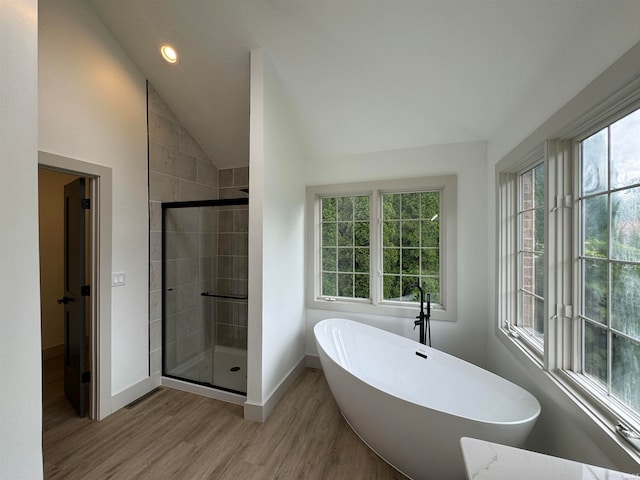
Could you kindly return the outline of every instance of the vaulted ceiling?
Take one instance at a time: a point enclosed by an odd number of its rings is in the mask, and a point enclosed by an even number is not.
[[[559,92],[547,109],[557,109],[573,95],[640,40],[640,0],[87,0],[202,148],[220,168],[247,165],[249,148],[249,50],[263,47],[271,61],[298,122],[310,158],[361,153],[435,144],[490,140],[522,110],[536,103],[541,87]],[[158,54],[162,42],[173,44],[181,55],[178,66],[167,65]]]

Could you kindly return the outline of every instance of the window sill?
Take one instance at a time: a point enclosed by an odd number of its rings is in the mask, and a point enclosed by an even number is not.
[[[507,348],[513,353],[527,359],[537,367],[542,370],[544,370],[544,366],[542,357],[539,351],[531,346],[527,342],[523,340],[516,330],[504,328],[498,328],[498,337]]]
[[[370,302],[364,301],[351,301],[338,299],[330,300],[317,299],[307,302],[307,308],[321,310],[376,315],[391,316],[405,318],[414,318],[420,311],[420,304],[401,305],[387,304],[383,303],[376,305]],[[451,308],[447,309],[437,308],[432,307],[430,320],[456,322],[455,312]]]
[[[541,390],[548,391],[548,386],[541,383],[534,377],[540,377],[556,387],[576,408],[570,415],[581,413],[582,417],[576,421],[587,418],[589,422],[586,428],[583,420],[581,427],[585,429],[594,443],[612,460],[618,458],[622,455],[625,459],[626,463],[635,462],[635,470],[640,466],[640,449],[634,446],[635,442],[623,438],[617,430],[619,416],[609,406],[588,394],[586,389],[575,373],[562,370],[552,371],[545,370],[542,360],[516,338],[510,335],[509,331],[503,328],[497,328],[497,336],[503,345],[518,359],[522,366],[528,369],[535,367],[533,378]],[[598,441],[598,437],[604,435],[611,441],[605,443]],[[633,422],[632,428],[638,430],[637,422]],[[625,420],[626,425],[630,423]]]

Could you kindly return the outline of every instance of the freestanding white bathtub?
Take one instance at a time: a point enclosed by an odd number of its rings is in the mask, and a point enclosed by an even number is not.
[[[520,446],[529,434],[540,412],[540,404],[530,393],[500,377],[464,361],[409,339],[357,322],[341,319],[328,319],[320,322],[313,328],[321,362],[328,384],[345,419],[362,440],[384,460],[410,478],[440,480],[465,478],[460,445],[460,437],[470,437],[513,446]]]

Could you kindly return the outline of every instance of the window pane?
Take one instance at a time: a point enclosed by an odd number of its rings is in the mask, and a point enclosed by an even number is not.
[[[421,237],[422,247],[438,247],[439,245],[440,224],[439,219],[432,220],[428,219],[421,221]]]
[[[338,197],[337,202],[337,221],[352,221],[354,216],[354,197]]]
[[[611,315],[611,326],[617,330],[634,338],[640,340],[640,265],[636,265],[613,263],[612,268]],[[638,371],[640,371],[640,364],[638,364]]]
[[[608,223],[609,219],[607,201],[607,195],[602,195],[586,199],[583,203],[584,239],[584,255],[590,257],[606,258],[608,254]]]
[[[401,296],[400,287],[400,277],[393,275],[383,275],[383,289],[384,299],[395,300],[399,300]]]
[[[322,246],[335,246],[337,243],[337,225],[334,223],[323,223],[321,229],[322,227]]]
[[[529,252],[533,252],[535,245],[535,237],[534,224],[535,216],[533,210],[524,211],[521,215],[521,244],[523,250]]]
[[[422,277],[421,282],[425,295],[430,294],[430,298],[432,303],[441,304],[440,293],[440,281],[438,277]]]
[[[607,385],[607,331],[603,328],[594,325],[589,322],[584,322],[584,373],[599,382],[605,386]]]
[[[322,198],[321,202],[322,204],[322,222],[332,222],[336,221],[337,217],[336,210],[337,198]]]
[[[396,274],[400,274],[400,249],[385,248],[383,251],[383,272],[386,273]]]
[[[625,404],[638,412],[640,411],[640,375],[638,374],[640,370],[640,344],[621,336],[614,334],[612,338],[612,389],[613,395]]]
[[[545,205],[545,175],[544,164],[540,164],[535,167],[533,171],[534,177],[534,208],[539,209]]]
[[[400,245],[400,221],[383,221],[383,247],[396,247]]]
[[[351,222],[341,222],[337,224],[338,226],[338,246],[353,246],[354,239],[353,236],[353,232],[354,224]]]
[[[416,220],[404,220],[401,222],[402,228],[401,232],[402,240],[402,246],[407,247],[420,247],[420,222]]]
[[[581,144],[582,168],[582,191],[584,195],[602,192],[607,189],[608,181],[608,129],[605,128],[585,140]]]
[[[421,204],[420,199],[420,193],[408,193],[404,194],[401,194],[401,219],[416,219],[420,217],[420,208]]]
[[[522,174],[520,178],[521,190],[521,207],[522,211],[526,211],[530,210],[534,208],[534,193],[533,169]]]
[[[402,257],[401,264],[402,262],[402,273],[405,274],[418,275],[420,272],[420,249],[411,249],[403,248],[401,253]]]
[[[337,274],[333,273],[322,273],[322,283],[321,294],[324,296],[337,296]]]
[[[359,196],[355,198],[355,220],[364,221],[369,221],[370,217],[370,198],[367,196]]]
[[[534,226],[534,250],[540,253],[544,252],[545,233],[544,226],[544,210],[542,207],[538,207],[533,211],[534,219],[533,218]]]
[[[534,254],[534,293],[540,297],[544,297],[544,255]]]
[[[521,277],[522,285],[522,289],[529,293],[533,293],[538,296],[544,297],[544,256],[535,253],[523,252],[522,255],[522,272]]]
[[[339,248],[338,251],[338,272],[353,272],[353,249],[349,248]]]
[[[355,261],[354,268],[356,272],[364,273],[368,273],[370,269],[370,265],[369,248],[355,248]]]
[[[370,298],[370,288],[369,275],[360,275],[356,274],[354,277],[354,297],[357,298],[366,298],[364,299]]]
[[[542,335],[544,334],[544,301],[540,299],[536,299],[535,307],[534,324],[534,329],[535,333]]]
[[[359,222],[354,223],[354,246],[369,246],[370,238],[370,231],[369,222]]]
[[[541,340],[544,332],[544,301],[535,297],[525,292],[521,292],[522,312],[522,327],[531,335]]]
[[[416,284],[420,285],[420,278],[417,276],[402,276],[401,279],[401,283],[402,291],[403,295],[407,290],[409,286]],[[416,301],[419,301],[419,294],[418,295],[418,300]]]
[[[430,275],[439,276],[440,271],[439,258],[439,249],[422,249],[421,258],[421,275]]]
[[[440,192],[421,192],[421,218],[431,221],[437,219],[433,217],[439,216],[440,208]]]
[[[640,182],[640,110],[637,110],[611,125],[610,129],[611,141],[611,188],[617,188],[635,184]]]
[[[612,193],[611,197],[612,215],[611,242],[611,258],[626,261],[640,262],[640,188],[633,188]]]
[[[383,217],[385,220],[400,219],[400,194],[384,194],[383,197]]]
[[[343,297],[353,297],[354,295],[353,285],[354,279],[352,274],[338,273],[338,296]]]
[[[322,270],[326,272],[335,272],[337,269],[337,248],[322,248]]]
[[[599,260],[587,259],[583,261],[585,265],[584,282],[584,315],[588,318],[603,324],[607,323],[608,276],[608,262]]]

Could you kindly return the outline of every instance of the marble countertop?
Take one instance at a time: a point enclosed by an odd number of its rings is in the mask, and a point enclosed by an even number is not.
[[[529,451],[470,438],[461,438],[461,446],[468,480],[617,480],[640,480],[640,476],[628,474]]]

